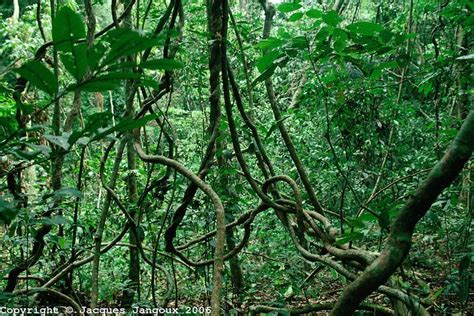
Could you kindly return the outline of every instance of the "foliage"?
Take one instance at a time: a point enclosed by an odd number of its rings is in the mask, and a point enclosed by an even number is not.
[[[140,2],[122,0],[113,8],[105,1],[66,2],[51,8],[49,3],[33,4],[20,1],[20,20],[13,20],[11,4],[1,3],[0,127],[0,275],[4,276],[0,301],[22,306],[24,298],[12,290],[30,288],[36,281],[17,281],[17,276],[33,275],[48,282],[66,265],[86,259],[48,286],[87,306],[173,306],[208,306],[216,291],[216,273],[212,265],[219,247],[219,220],[213,191],[224,206],[226,223],[239,222],[226,230],[226,254],[244,239],[244,247],[224,264],[221,308],[246,312],[255,308],[286,309],[337,301],[339,294],[351,281],[350,275],[363,273],[366,255],[372,261],[382,250],[401,210],[451,143],[472,107],[472,60],[473,2],[464,0],[439,3],[428,1],[398,3],[357,1],[230,2],[230,16],[212,11],[225,0],[206,7],[197,1]],[[443,191],[414,230],[412,252],[386,286],[420,300],[435,313],[453,314],[471,309],[472,273],[474,257],[471,222],[474,210],[472,159],[449,188]],[[400,308],[372,295],[365,301],[379,308]],[[52,294],[27,295],[44,306],[56,301]],[[349,260],[339,253],[358,253]],[[310,260],[301,247],[318,257]],[[112,241],[111,247],[102,254],[98,251]],[[200,185],[188,173],[205,181]],[[155,160],[143,156],[137,146]],[[260,203],[269,209],[257,211]],[[313,193],[322,209],[315,205]],[[97,20],[93,31],[91,19]]]

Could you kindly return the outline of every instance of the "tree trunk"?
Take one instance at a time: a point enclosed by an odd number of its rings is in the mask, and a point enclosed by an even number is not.
[[[380,286],[384,284],[403,262],[410,250],[412,237],[416,224],[425,214],[443,190],[451,184],[459,174],[465,164],[469,159],[474,149],[474,111],[471,111],[457,135],[451,146],[444,156],[434,167],[426,180],[422,183],[414,194],[409,198],[392,225],[390,234],[385,244],[385,248],[376,260],[344,290],[333,309],[330,315],[352,315],[362,301]]]
[[[138,244],[140,242],[132,229],[129,231],[129,238],[131,246],[129,249],[129,265],[128,278],[130,282],[130,286],[124,291],[123,296],[122,306],[126,308],[130,308],[134,300],[135,292],[140,298],[140,266]],[[137,192],[136,161],[136,154],[134,148],[134,144],[132,131],[127,133],[128,140],[127,143],[127,160],[129,175],[128,173],[127,182],[129,205],[133,205],[129,215],[137,222],[139,222],[135,208],[138,197]],[[133,117],[134,111],[134,98],[136,89],[133,87],[134,81],[132,80],[127,80],[125,87],[126,112],[125,117]],[[129,28],[133,28],[131,13],[124,18],[124,27]],[[130,4],[130,0],[123,0],[122,2],[125,8]],[[134,57],[129,55],[128,59],[132,61]]]
[[[20,13],[19,1],[17,0],[13,0],[13,13],[11,18],[12,24],[16,24],[17,23],[19,19]]]

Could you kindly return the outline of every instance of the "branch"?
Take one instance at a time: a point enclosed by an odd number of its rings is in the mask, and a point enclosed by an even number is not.
[[[409,199],[395,220],[391,228],[391,232],[386,243],[385,248],[379,257],[352,283],[345,289],[331,312],[331,315],[351,315],[368,295],[377,289],[380,285],[384,284],[402,263],[408,254],[412,241],[412,235],[417,223],[425,214],[443,190],[450,185],[461,171],[464,165],[469,159],[474,149],[474,111],[471,110],[451,146],[444,156],[434,167],[426,179]]]
[[[177,161],[163,156],[155,156],[147,155],[143,150],[139,141],[139,130],[135,130],[135,141],[134,143],[137,153],[141,160],[152,163],[158,163],[172,168],[190,180],[195,186],[203,191],[211,200],[214,206],[216,214],[216,242],[214,258],[214,268],[213,289],[211,301],[213,315],[219,315],[220,311],[220,293],[222,280],[223,264],[224,251],[225,233],[225,217],[223,205],[219,197],[213,189],[200,178]]]
[[[49,294],[51,294],[67,302],[73,307],[77,314],[83,316],[84,314],[81,307],[70,297],[62,293],[55,290],[49,288],[37,287],[36,288],[32,288],[24,290],[17,291],[12,294],[17,295],[24,295],[41,292],[45,292]]]

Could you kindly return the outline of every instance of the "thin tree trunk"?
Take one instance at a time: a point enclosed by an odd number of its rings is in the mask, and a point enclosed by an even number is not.
[[[13,0],[13,9],[14,7],[13,13],[11,18],[12,24],[16,24],[17,23],[19,19],[20,13],[19,1],[17,0]]]
[[[229,159],[223,154],[217,155],[217,160],[219,169],[220,181],[220,191],[227,214],[226,219],[231,222],[233,221],[232,206],[237,204],[237,195],[233,187],[232,188],[231,178],[228,173],[225,172],[227,168],[230,168]],[[229,259],[229,262],[233,293],[237,295],[243,292],[244,285],[244,279],[237,254]],[[233,228],[228,228],[226,234],[226,242],[228,251],[230,251],[236,247]],[[227,149],[224,141],[217,141],[217,151],[222,153]]]
[[[96,308],[98,303],[99,281],[99,276],[100,254],[101,246],[105,224],[106,220],[108,216],[112,198],[112,196],[108,191],[105,200],[96,229],[96,232],[94,236],[94,255],[92,264],[91,285],[91,295],[90,304],[91,308]],[[111,177],[108,185],[111,189],[115,189],[116,182],[118,175],[121,159],[122,160],[123,153],[126,142],[122,140],[118,147],[116,156],[111,174]]]
[[[129,265],[128,278],[130,282],[130,286],[124,291],[122,305],[126,308],[131,307],[136,292],[140,298],[140,266],[138,244],[140,242],[132,229],[130,229],[129,236],[130,244],[132,245],[129,249]],[[138,223],[137,214],[135,207],[138,197],[137,191],[136,160],[136,156],[132,132],[131,131],[127,133],[127,157],[128,171],[127,184],[129,205],[133,205],[129,215]],[[127,80],[125,87],[126,110],[125,117],[132,118],[134,113],[134,98],[136,89],[133,87],[134,81],[132,80]],[[124,27],[132,29],[133,25],[131,14],[128,14],[124,19]],[[123,0],[122,2],[125,8],[130,4],[130,0]],[[129,56],[128,59],[133,60],[134,56]]]

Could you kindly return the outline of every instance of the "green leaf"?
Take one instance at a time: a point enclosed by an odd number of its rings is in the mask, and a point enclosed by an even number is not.
[[[290,285],[285,292],[284,295],[285,298],[288,299],[294,296],[294,292],[292,286]]]
[[[88,67],[88,64],[86,50],[86,44],[83,43],[78,45],[74,45],[70,53],[62,53],[60,56],[62,62],[67,71],[78,81],[82,79],[86,72]]]
[[[277,30],[277,34],[279,38],[285,39],[289,39],[293,36],[291,34],[287,32],[288,31],[284,29],[286,28],[281,27]]]
[[[256,64],[257,68],[260,72],[262,72],[268,68],[281,54],[277,51],[273,50],[275,51],[269,51],[271,52],[265,54],[260,57]]]
[[[318,32],[315,37],[316,41],[321,42],[325,41],[329,36],[330,35],[332,34],[333,28],[329,26],[323,26]]]
[[[337,80],[337,76],[335,74],[331,73],[330,73],[326,75],[321,77],[321,81],[325,84],[328,84],[333,82]]]
[[[138,43],[137,43],[130,45],[125,45],[127,46],[121,49],[113,50],[111,50],[111,51],[105,60],[107,64],[110,61],[115,60],[122,57],[129,56],[133,55],[137,53],[145,50],[152,47],[157,46],[160,42],[158,39],[150,38],[147,39],[145,38]]]
[[[105,55],[108,48],[107,47],[103,42],[99,41],[94,44],[91,48],[87,50],[87,60],[89,67],[90,70],[93,71],[98,68],[99,65],[101,60],[104,56]]]
[[[104,74],[96,77],[72,87],[70,89],[79,89],[83,91],[94,92],[100,92],[105,91],[112,90],[116,88],[122,84],[122,80],[131,79],[139,80],[144,78],[142,74],[131,72],[116,71],[118,72],[113,72]]]
[[[432,83],[428,81],[427,81],[419,85],[418,91],[419,93],[423,93],[425,97],[426,96],[427,96],[433,89]],[[456,135],[455,134],[454,132],[452,136]]]
[[[279,11],[285,13],[287,13],[298,10],[299,9],[302,7],[299,3],[291,2],[286,2],[288,3],[283,3],[278,6],[277,9]]]
[[[380,78],[382,75],[382,71],[383,69],[392,68],[396,68],[398,67],[398,63],[394,61],[386,61],[388,62],[384,62],[380,63],[377,67],[376,66],[373,70],[370,77],[372,80],[376,80]],[[421,92],[421,90],[418,91]]]
[[[362,35],[364,36],[360,36],[356,41],[353,37],[354,42],[358,41],[357,42],[363,45],[364,49],[368,52],[375,51],[379,50],[381,47],[381,43],[373,38],[375,37],[370,36]]]
[[[336,244],[340,245],[345,244],[352,241],[358,240],[363,238],[363,234],[359,232],[351,232],[344,234],[341,238],[336,241]]]
[[[316,9],[311,9],[307,11],[306,14],[309,18],[316,19],[322,18],[323,15],[321,11]]]
[[[8,152],[18,158],[24,160],[28,160],[30,161],[35,159],[42,153],[38,151],[26,151],[18,149],[15,150],[9,150]]]
[[[81,137],[90,136],[94,135],[99,133],[101,128],[107,127],[113,115],[109,112],[100,112],[89,115],[86,119],[86,123],[84,129],[80,131],[74,131],[68,139],[68,143],[71,145],[77,142]]]
[[[428,299],[433,302],[437,300],[438,297],[442,294],[445,289],[446,288],[442,287],[440,288],[436,291],[431,293]]]
[[[254,87],[257,83],[265,80],[271,77],[276,69],[277,68],[277,64],[273,64],[267,69],[259,76],[252,82],[251,86]]]
[[[272,49],[280,46],[284,43],[281,39],[275,38],[268,38],[262,40],[253,47],[264,50],[267,49]]]
[[[108,32],[107,39],[111,44],[109,53],[107,55],[103,63],[107,65],[111,62],[119,58],[133,55],[137,53],[153,47],[158,45],[162,43],[162,39],[155,37],[145,37],[140,33],[136,31],[129,29],[125,29],[121,28]]]
[[[6,201],[2,198],[0,196],[0,224],[4,223],[8,224],[15,218],[18,213],[18,210],[10,203]]]
[[[364,228],[365,226],[364,221],[359,218],[351,218],[350,220],[349,218],[347,222],[348,226],[355,228]]]
[[[396,68],[398,67],[398,63],[394,61],[386,61],[388,62],[383,62],[378,66],[383,69],[392,68]]]
[[[0,303],[4,305],[8,305],[6,303],[14,297],[17,295],[13,293],[4,292],[0,292]],[[0,276],[2,278],[8,274],[14,266],[12,265],[11,264],[5,271],[4,270]]]
[[[334,41],[333,47],[336,52],[340,53],[346,48],[348,39],[348,35],[347,34],[344,30],[338,28],[336,29],[335,29],[333,33]]]
[[[379,35],[380,37],[381,42],[386,43],[390,42],[394,35],[391,30],[383,29],[385,30],[381,31]]]
[[[136,85],[138,86],[145,87],[149,87],[156,90],[159,89],[159,84],[157,80],[152,78],[144,77],[136,81]]]
[[[381,47],[376,50],[376,54],[378,55],[382,55],[388,53],[388,52],[392,52],[395,50],[392,47],[388,46],[383,46]]]
[[[71,52],[73,48],[75,42],[80,39],[85,38],[86,34],[84,24],[80,15],[67,6],[62,6],[58,11],[53,21],[52,26],[52,35],[54,44],[57,50],[62,51]]]
[[[374,68],[370,76],[370,77],[372,80],[376,80],[380,78],[382,75],[382,69],[379,67],[375,67],[377,68]]]
[[[303,16],[304,14],[301,12],[297,12],[293,14],[288,18],[288,21],[293,22],[300,20]]]
[[[377,217],[370,213],[367,212],[365,213],[358,218],[360,220],[364,222],[368,221],[370,222],[374,222],[378,220]]]
[[[143,68],[154,70],[165,70],[170,71],[183,68],[184,66],[181,62],[173,59],[165,59],[164,58],[160,59],[150,60],[140,64],[139,66]]]
[[[150,121],[155,119],[160,115],[158,114],[151,114],[153,115],[149,115],[142,118],[136,119],[131,118],[122,120],[120,123],[115,126],[116,130],[116,131],[121,132],[129,131],[130,130],[141,127],[145,125]]]
[[[123,59],[119,60],[118,60],[106,68],[105,71],[111,73],[109,72],[122,71],[128,71],[126,72],[132,71],[130,70],[139,66],[135,61],[131,61]]]
[[[121,85],[122,81],[118,79],[101,81],[99,77],[99,80],[91,80],[84,83],[75,87],[71,88],[71,90],[78,89],[82,91],[91,92],[103,92],[113,90],[117,88]]]
[[[335,27],[337,26],[341,19],[337,13],[336,11],[332,10],[324,14],[323,15],[322,17],[324,22],[329,25]]]
[[[47,156],[51,153],[51,149],[49,146],[43,145],[39,145],[27,143],[24,144],[29,147],[33,150],[32,153],[33,154],[40,154],[40,153],[46,156]]]
[[[291,39],[291,47],[298,49],[305,49],[308,47],[308,43],[306,37],[302,36],[297,36]]]
[[[286,116],[273,123],[272,125],[266,134],[264,138],[264,140],[267,140],[271,135],[278,127],[279,123],[280,123],[289,118],[289,116]]]
[[[351,31],[353,33],[370,36],[371,35],[375,35],[384,30],[382,26],[378,24],[370,22],[366,22],[362,21],[360,22],[356,22],[351,24],[347,26],[347,29]]]
[[[68,141],[69,139],[69,134],[66,133],[61,136],[49,135],[44,135],[44,138],[48,140],[49,142],[58,146],[64,149],[64,150],[68,150],[70,147],[70,145]]]
[[[333,47],[336,52],[340,53],[346,48],[347,44],[348,43],[344,40],[339,39],[334,42]]]
[[[26,63],[21,67],[15,70],[22,77],[29,81],[33,85],[39,89],[46,92],[50,95],[54,95],[58,90],[58,85],[56,77],[53,74],[45,65],[38,61],[33,60]]]
[[[131,130],[137,128],[139,128],[145,125],[150,121],[155,119],[160,115],[158,114],[152,114],[139,119],[134,119],[129,117],[124,119],[121,121],[116,125],[103,131],[91,139],[91,141],[95,141],[101,139],[110,134],[116,132],[123,132]]]

